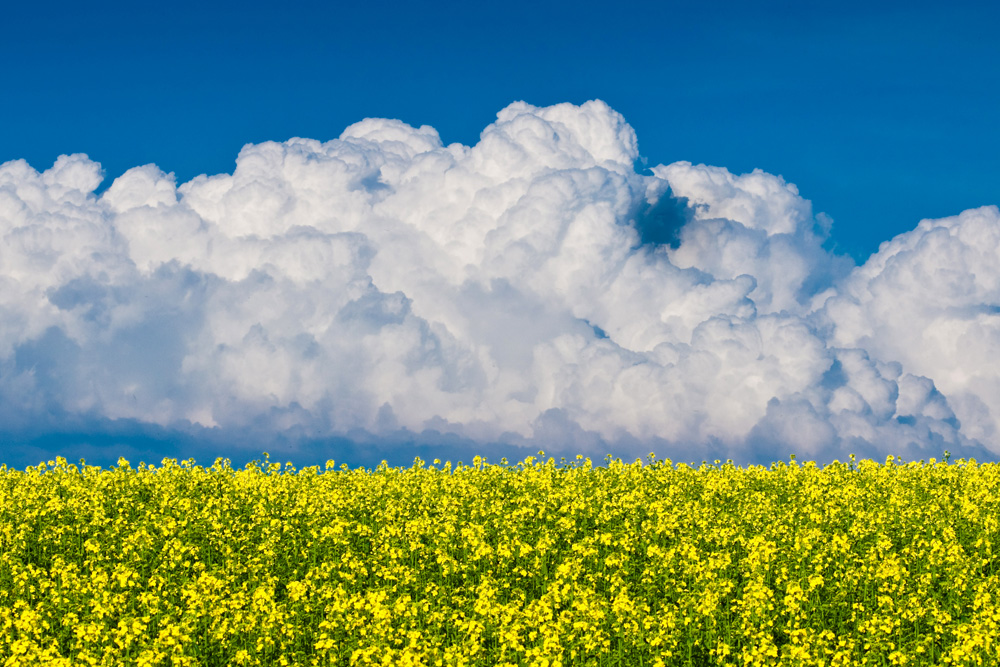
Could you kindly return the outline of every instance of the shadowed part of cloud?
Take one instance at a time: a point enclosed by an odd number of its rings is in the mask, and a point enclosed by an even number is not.
[[[691,220],[691,212],[687,200],[671,196],[669,189],[654,202],[643,201],[635,214],[634,225],[642,244],[652,246],[665,246],[676,250],[680,243],[680,233],[685,224]]]

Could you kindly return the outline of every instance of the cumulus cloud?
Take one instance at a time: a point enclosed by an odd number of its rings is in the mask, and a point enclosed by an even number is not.
[[[795,454],[830,459],[848,453],[939,455],[944,450],[1000,454],[1000,368],[997,353],[1000,300],[1000,215],[994,207],[928,222],[886,244],[861,268],[823,248],[831,223],[780,176],[679,162],[639,171],[637,136],[621,116],[601,101],[541,108],[518,102],[501,111],[475,146],[444,145],[433,128],[367,118],[329,142],[301,139],[244,146],[232,174],[201,176],[182,184],[152,164],[130,169],[98,196],[101,166],[82,155],[64,156],[42,173],[20,160],[0,165],[0,431],[95,423],[180,431],[220,443],[253,435],[298,445],[326,438],[374,451],[454,438],[486,451],[555,445],[566,451],[657,451],[700,461],[704,453],[751,461]]]
[[[877,357],[897,360],[909,371],[923,377],[904,393],[903,404],[959,421],[963,434],[988,444],[994,452],[1000,451],[1000,248],[1000,212],[995,205],[963,212],[945,219],[921,221],[917,228],[882,244],[877,254],[855,272],[826,300],[822,313],[829,325],[831,345],[864,348]]]

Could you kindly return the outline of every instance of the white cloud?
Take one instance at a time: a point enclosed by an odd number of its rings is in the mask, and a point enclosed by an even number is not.
[[[738,176],[720,168],[681,162],[638,173],[636,135],[620,115],[597,102],[540,108],[517,102],[501,111],[475,146],[443,145],[433,128],[368,118],[327,143],[304,139],[245,146],[232,175],[201,176],[181,185],[152,164],[129,170],[98,197],[101,168],[83,155],[64,156],[41,174],[19,160],[0,167],[0,430],[31,414],[40,423],[85,419],[244,434],[250,429],[289,440],[345,436],[363,442],[437,431],[480,443],[599,448],[729,453],[735,458],[843,454],[844,450],[935,452],[934,447],[999,449],[1000,371],[996,361],[1000,221],[995,207],[929,223],[889,243],[862,268],[822,249],[830,223],[781,178],[758,171]]]
[[[908,371],[932,379],[961,423],[963,434],[989,444],[994,451],[1000,450],[1000,264],[1000,212],[995,205],[967,211],[950,218],[921,221],[917,228],[882,244],[878,252],[853,274],[826,302],[823,311],[832,328],[831,344],[862,347],[877,357],[901,363]]]

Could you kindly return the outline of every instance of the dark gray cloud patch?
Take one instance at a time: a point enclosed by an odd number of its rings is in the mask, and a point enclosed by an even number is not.
[[[640,203],[633,222],[642,244],[657,245],[664,245],[676,250],[680,243],[680,233],[685,224],[691,220],[693,213],[686,199],[673,196],[668,187],[665,192],[652,202],[644,201]]]

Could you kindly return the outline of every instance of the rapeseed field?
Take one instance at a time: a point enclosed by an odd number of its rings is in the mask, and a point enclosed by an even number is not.
[[[971,461],[850,461],[822,466],[794,462],[745,468],[718,462],[697,467],[665,461],[556,462],[541,455],[515,464],[415,462],[411,468],[296,468],[264,460],[236,470],[224,459],[209,467],[171,460],[135,468],[123,460],[110,470],[58,460],[22,471],[0,468],[0,662],[6,665],[707,665],[1000,665],[1000,467]]]

